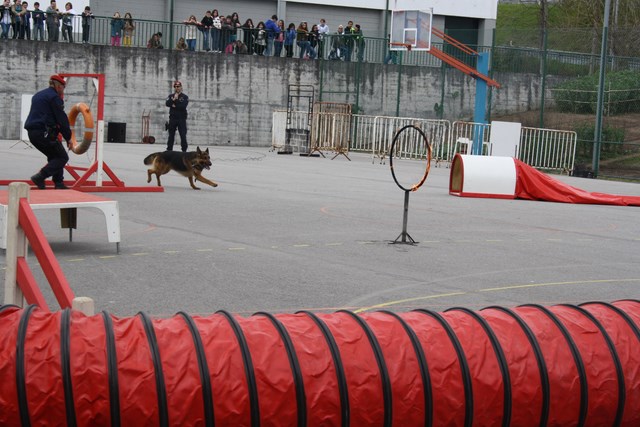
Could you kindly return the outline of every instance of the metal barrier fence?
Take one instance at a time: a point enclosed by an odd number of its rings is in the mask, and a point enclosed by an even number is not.
[[[520,160],[535,168],[559,171],[565,173],[571,173],[574,169],[577,139],[577,132],[560,130],[526,127],[522,127],[516,157]],[[474,141],[482,140],[482,155],[491,155],[492,149],[490,142],[491,124],[458,121],[453,123],[450,142],[450,150],[446,161],[451,162],[455,153],[472,154],[470,148]]]
[[[482,155],[490,154],[490,147],[489,142],[490,132],[490,125],[485,123],[457,121],[452,124],[451,136],[445,161],[451,162],[455,153],[472,154],[472,147],[473,141],[482,141]]]
[[[314,112],[312,116],[311,135],[311,154],[315,151],[321,152],[324,151],[331,151],[341,154],[346,154],[349,150],[349,146],[351,126],[351,114],[343,113],[319,112]]]
[[[374,131],[371,151],[372,153],[372,161],[379,157],[380,162],[384,162],[389,153],[394,137],[398,130],[407,125],[413,125],[420,128],[424,132],[427,137],[432,149],[432,157],[438,163],[446,158],[445,153],[449,136],[450,122],[446,120],[392,117],[377,116],[374,120]],[[425,158],[426,153],[421,152],[419,153],[405,153],[407,157],[416,158]]]
[[[534,167],[543,169],[556,170],[566,173],[570,173],[574,170],[574,166],[577,138],[576,132],[526,127],[522,127],[520,141],[517,158],[522,161]]]
[[[394,138],[398,130],[407,125],[414,125],[422,129],[432,146],[432,158],[438,166],[441,162],[449,165],[456,153],[470,154],[473,141],[482,140],[482,155],[491,155],[490,133],[491,124],[457,121],[452,124],[446,120],[357,115],[350,115],[343,113],[313,113],[311,135],[311,148],[316,151],[333,151],[337,153],[345,153],[349,151],[370,152],[374,163],[376,157],[382,164],[388,155]],[[571,173],[574,169],[577,139],[577,132],[560,130],[526,127],[522,127],[516,158],[536,168]],[[284,147],[287,112],[283,110],[276,110],[273,114],[272,150]],[[291,112],[292,126],[306,122],[308,112]],[[424,151],[416,152],[405,150],[402,154],[403,158],[424,159],[426,155]],[[292,144],[293,151],[301,152],[301,147]]]

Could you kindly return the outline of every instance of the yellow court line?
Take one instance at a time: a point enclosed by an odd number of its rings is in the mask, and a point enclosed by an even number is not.
[[[106,259],[115,258],[118,256],[114,255],[111,255],[107,256],[101,256],[98,258],[102,259]]]
[[[86,260],[83,258],[77,258],[75,259],[68,259],[67,262],[78,262]]]
[[[291,246],[298,248],[306,247],[310,247],[312,245],[306,244],[295,244]]]
[[[230,251],[242,251],[246,249],[245,247],[231,247],[227,249]]]
[[[417,297],[405,299],[392,301],[375,305],[354,310],[354,313],[358,313],[366,311],[403,303],[421,300],[434,299],[452,296],[464,295],[468,292],[453,292],[455,293],[440,294],[427,296]]]
[[[588,284],[607,283],[626,282],[640,282],[640,278],[632,278],[630,279],[604,279],[598,280],[576,281],[559,282],[537,283],[517,285],[513,285],[501,287],[481,289],[477,292],[488,292],[515,289],[549,286],[560,286],[565,285]],[[433,299],[470,294],[474,293],[475,291],[469,292],[458,292],[410,298],[392,301],[354,310],[354,313],[359,313],[367,311],[414,301]]]
[[[209,252],[213,251],[213,249],[209,248],[207,249],[197,249],[197,252]]]
[[[565,285],[586,284],[605,283],[622,282],[636,282],[640,281],[640,279],[605,279],[601,280],[573,281],[563,282],[559,282],[537,283],[529,284],[515,285],[493,288],[480,289],[479,292],[488,292],[504,290],[513,289],[517,289],[537,287],[550,286],[560,286]]]
[[[134,253],[130,255],[134,256],[145,256],[150,254],[148,253]]]

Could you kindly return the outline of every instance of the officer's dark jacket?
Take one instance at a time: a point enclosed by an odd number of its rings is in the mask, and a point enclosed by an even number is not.
[[[169,117],[173,119],[187,119],[187,107],[189,100],[188,96],[181,92],[174,104],[173,97],[174,94],[169,95],[166,100],[166,106],[170,108]]]
[[[71,137],[71,131],[68,118],[64,110],[64,102],[52,86],[36,93],[32,98],[31,103],[31,109],[23,127],[27,130],[40,130],[50,133],[57,132],[61,133],[64,139],[68,141]]]

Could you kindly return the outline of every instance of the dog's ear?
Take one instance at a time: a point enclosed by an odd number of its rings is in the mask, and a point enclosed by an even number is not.
[[[205,151],[206,154],[209,154],[209,149],[208,147]]]
[[[198,145],[197,149],[197,153],[201,153],[201,151]]]

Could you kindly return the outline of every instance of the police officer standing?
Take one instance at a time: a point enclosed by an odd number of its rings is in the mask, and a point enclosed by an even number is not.
[[[64,167],[69,160],[67,152],[57,137],[61,134],[68,146],[71,137],[71,131],[68,118],[64,110],[63,96],[66,83],[62,76],[52,75],[49,80],[49,87],[36,93],[32,98],[30,111],[23,127],[27,130],[30,142],[47,157],[48,163],[37,173],[31,177],[31,181],[40,189],[45,189],[45,178],[52,177],[55,189],[67,189],[64,183]]]
[[[186,110],[189,100],[188,96],[182,92],[182,85],[180,81],[175,81],[173,86],[175,91],[166,98],[166,106],[170,108],[168,132],[167,151],[172,151],[174,143],[176,128],[178,131],[180,136],[182,152],[186,152],[188,147],[186,133],[187,135],[187,126],[186,122],[187,116],[187,110]]]

